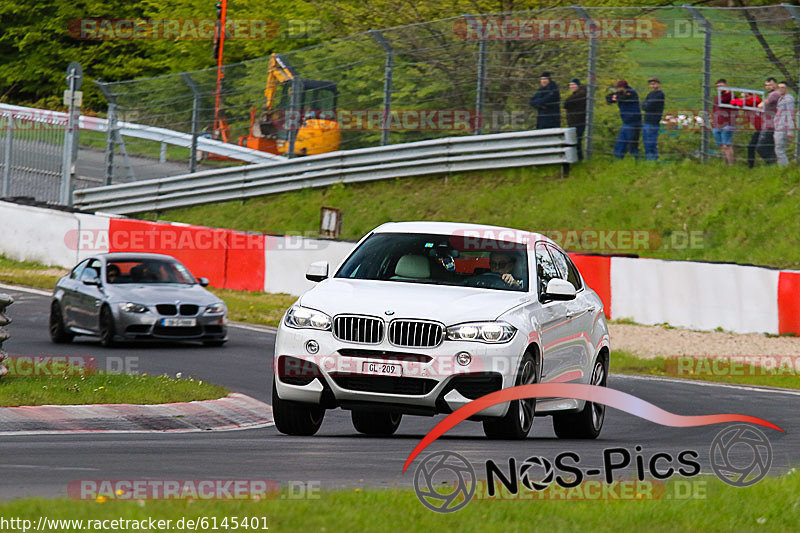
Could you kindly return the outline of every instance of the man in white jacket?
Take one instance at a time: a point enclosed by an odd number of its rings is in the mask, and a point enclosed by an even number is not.
[[[789,162],[786,152],[788,141],[794,137],[794,120],[795,100],[792,94],[788,90],[786,82],[780,82],[778,85],[778,91],[781,95],[777,105],[774,123],[774,129],[775,153],[777,160],[778,166],[788,166]]]

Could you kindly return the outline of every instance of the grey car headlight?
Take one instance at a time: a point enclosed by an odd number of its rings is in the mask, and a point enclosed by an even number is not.
[[[144,305],[131,302],[128,302],[120,304],[120,308],[122,311],[134,313],[144,313],[149,311],[148,307]]]
[[[287,326],[297,328],[305,328],[323,330],[329,330],[331,327],[331,317],[324,313],[316,310],[295,305],[290,308],[285,317],[285,322]]]
[[[206,307],[205,314],[221,314],[227,311],[225,304],[221,302],[213,304]]]
[[[489,343],[502,343],[510,341],[516,332],[516,328],[505,322],[473,322],[447,327],[447,339],[459,341],[473,341]]]

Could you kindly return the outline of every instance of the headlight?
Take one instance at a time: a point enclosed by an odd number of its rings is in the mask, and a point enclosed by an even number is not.
[[[226,312],[226,308],[225,304],[220,302],[220,303],[213,304],[206,307],[205,314],[221,314]]]
[[[472,341],[491,343],[502,343],[507,342],[512,339],[517,329],[505,322],[477,322],[475,323],[469,323],[453,326],[447,328],[447,340]]]
[[[286,315],[285,322],[288,326],[298,328],[306,328],[324,330],[329,330],[331,326],[331,318],[327,315],[319,311],[294,305],[290,308]]]
[[[122,311],[134,313],[143,313],[148,312],[149,308],[144,305],[130,302],[120,304],[120,308]]]

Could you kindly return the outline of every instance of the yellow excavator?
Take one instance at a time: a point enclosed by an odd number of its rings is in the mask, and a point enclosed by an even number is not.
[[[271,54],[268,67],[268,77],[264,93],[266,101],[260,113],[258,108],[251,109],[251,119],[249,135],[240,137],[238,145],[280,155],[288,155],[290,151],[291,134],[295,132],[294,155],[312,155],[339,150],[341,139],[341,133],[336,115],[336,109],[338,93],[335,82],[313,80],[300,78],[287,61],[278,54]],[[293,95],[294,90],[298,90],[298,95]]]

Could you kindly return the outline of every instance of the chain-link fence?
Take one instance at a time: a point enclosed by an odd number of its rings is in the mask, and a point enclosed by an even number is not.
[[[626,80],[644,103],[650,77],[658,77],[666,97],[658,144],[661,159],[719,157],[711,132],[711,114],[717,78],[725,78],[731,87],[763,90],[766,76],[787,80],[791,93],[797,90],[800,50],[800,22],[790,5],[743,8],[635,8],[579,7],[465,16],[364,33],[279,55],[304,85],[286,83],[277,89],[275,109],[283,110],[282,118],[298,114],[303,118],[333,117],[341,131],[340,150],[456,135],[534,129],[537,111],[528,104],[544,71],[550,72],[563,100],[569,95],[568,82],[577,77],[587,90],[586,150],[591,154],[612,154],[621,119],[616,105],[607,105],[606,96],[620,79]],[[102,84],[120,119],[219,137],[214,118],[224,116],[228,141],[245,143],[264,109],[269,57],[225,66],[218,96],[217,69]],[[752,125],[742,110],[736,122],[738,130],[732,142],[742,157],[752,134]],[[293,92],[335,85],[335,100],[307,96],[292,99]],[[299,135],[286,119],[280,124],[287,139]]]

